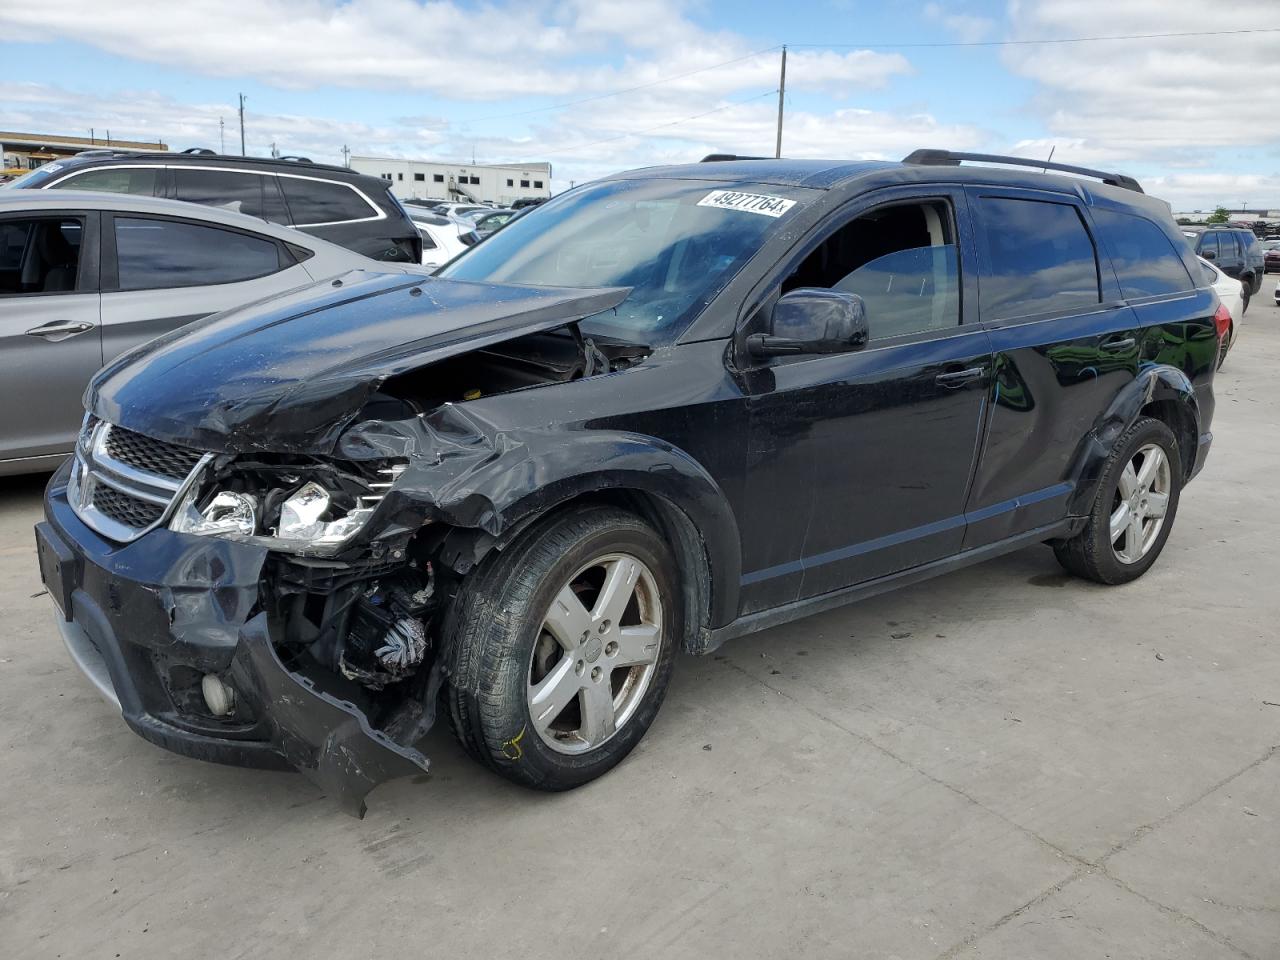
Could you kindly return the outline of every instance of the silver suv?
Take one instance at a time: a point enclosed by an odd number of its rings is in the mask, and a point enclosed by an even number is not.
[[[117,355],[178,326],[221,311],[354,270],[404,272],[402,267],[368,258],[303,233],[242,215],[187,203],[143,197],[63,191],[0,190],[0,475],[50,470],[71,452],[83,412],[81,396],[92,374]]]

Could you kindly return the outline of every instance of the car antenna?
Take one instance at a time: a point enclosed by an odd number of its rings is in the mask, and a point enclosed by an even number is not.
[[[1042,169],[1042,173],[1047,172],[1048,166],[1051,163],[1053,154],[1056,149],[1056,143],[1051,146],[1049,154],[1045,162],[1045,165]]]

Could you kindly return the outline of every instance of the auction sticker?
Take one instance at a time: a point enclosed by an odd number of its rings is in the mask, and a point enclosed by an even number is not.
[[[797,202],[789,199],[727,190],[714,190],[698,201],[697,205],[752,213],[777,218],[782,216]]]

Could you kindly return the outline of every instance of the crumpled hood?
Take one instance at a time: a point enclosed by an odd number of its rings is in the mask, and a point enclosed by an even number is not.
[[[85,393],[85,407],[96,416],[136,432],[203,450],[226,452],[266,451],[323,454],[332,451],[340,435],[386,378],[474,349],[562,325],[613,308],[627,296],[628,288],[582,289],[515,286],[353,271],[344,277],[212,316],[129,351],[98,372]]]

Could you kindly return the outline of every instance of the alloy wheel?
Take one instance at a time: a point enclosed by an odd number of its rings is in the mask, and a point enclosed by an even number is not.
[[[556,595],[545,615],[533,651],[527,683],[527,704],[533,725],[543,742],[557,752],[580,755],[601,745],[625,726],[638,708],[653,676],[663,642],[663,604],[653,574],[641,560],[626,553],[611,553],[591,560],[571,576]]]
[[[1170,464],[1164,449],[1156,444],[1147,444],[1137,451],[1121,472],[1110,515],[1110,538],[1113,551],[1120,562],[1130,564],[1139,562],[1147,555],[1157,540],[1165,521],[1172,485]]]

